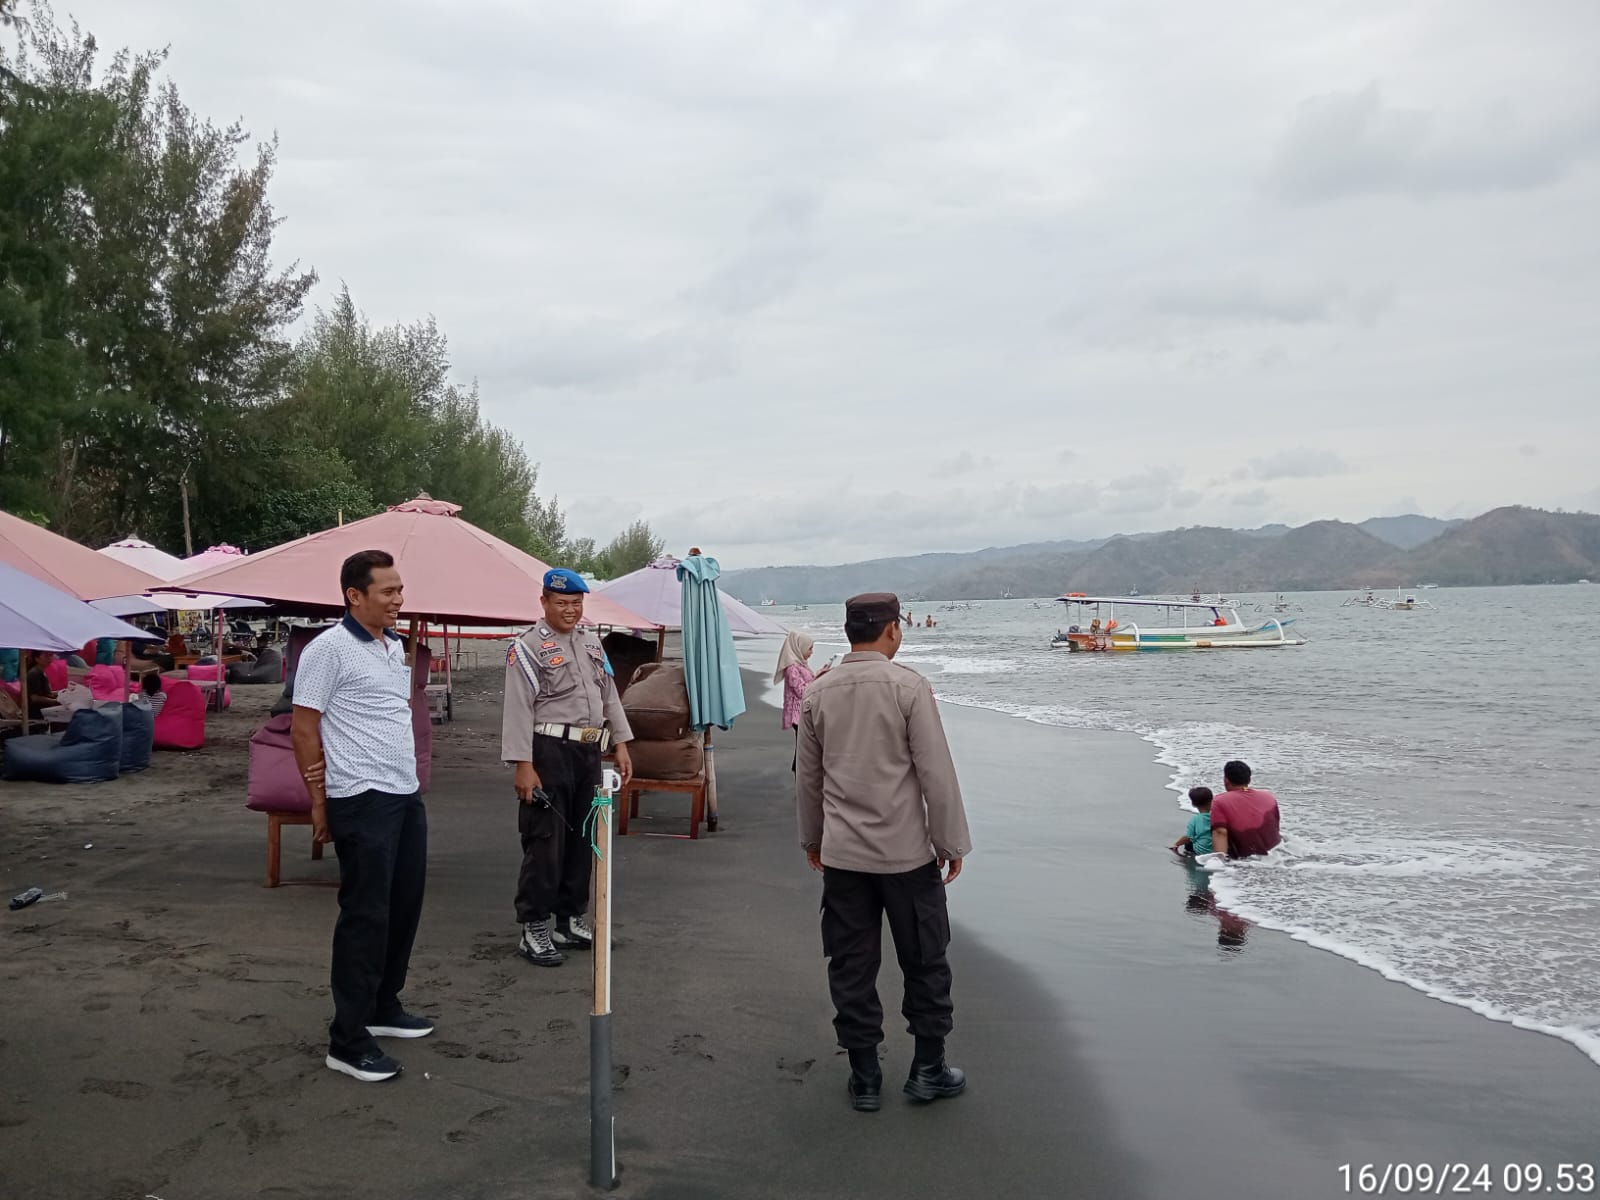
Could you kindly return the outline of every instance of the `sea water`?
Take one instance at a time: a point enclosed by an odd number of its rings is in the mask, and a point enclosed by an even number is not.
[[[1155,759],[1170,769],[1174,804],[1195,783],[1221,790],[1221,763],[1243,758],[1281,803],[1285,845],[1271,857],[1230,867],[1211,881],[1220,907],[1362,964],[1446,1002],[1568,1039],[1600,1063],[1600,973],[1593,956],[1600,933],[1600,789],[1593,771],[1600,713],[1600,587],[1571,586],[1420,591],[1437,606],[1408,612],[1341,606],[1345,593],[1291,594],[1293,631],[1310,640],[1296,649],[1083,654],[1049,650],[1049,639],[1067,615],[1048,600],[991,601],[947,610],[937,603],[910,605],[919,623],[931,612],[939,627],[909,629],[899,660],[930,676],[940,699],[1056,726],[1128,731],[1150,742]],[[842,606],[773,610],[771,616],[818,639],[818,663],[842,648]],[[1269,596],[1244,596],[1246,621],[1273,617]]]

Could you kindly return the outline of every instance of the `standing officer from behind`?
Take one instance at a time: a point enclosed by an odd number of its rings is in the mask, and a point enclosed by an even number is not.
[[[554,967],[564,962],[561,950],[591,950],[594,932],[584,918],[588,905],[592,853],[583,827],[601,779],[601,754],[613,743],[624,787],[633,776],[627,743],[632,736],[599,635],[579,628],[588,584],[571,570],[553,569],[544,576],[542,597],[545,619],[514,641],[508,654],[504,704],[502,758],[515,767],[514,786],[519,802],[518,823],[523,855],[516,896],[517,917],[523,928],[518,950],[533,964]]]
[[[847,602],[845,630],[852,651],[808,688],[803,704],[798,745],[797,802],[800,839],[811,868],[823,873],[822,934],[839,1045],[847,1051],[852,1069],[847,1090],[856,1111],[877,1111],[883,1082],[876,1049],[883,1039],[881,1005],[877,992],[883,917],[887,915],[905,985],[903,1009],[917,1049],[904,1092],[921,1103],[959,1095],[965,1088],[964,1073],[945,1064],[945,1039],[953,1027],[952,976],[946,956],[950,933],[944,888],[958,877],[971,844],[961,793],[930,683],[915,671],[891,661],[903,642],[898,598],[886,592],[856,596]]]

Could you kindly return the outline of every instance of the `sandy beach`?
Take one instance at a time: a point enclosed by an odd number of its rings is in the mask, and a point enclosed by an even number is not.
[[[671,836],[687,827],[685,801],[653,796],[617,854],[616,1071],[620,1196],[661,1197],[913,1195],[1155,1197],[1338,1197],[1341,1162],[1591,1162],[1600,1071],[1569,1046],[1452,1009],[1291,939],[1217,918],[1165,850],[1179,822],[1147,746],[1129,736],[1049,729],[975,710],[945,708],[979,847],[952,895],[957,1022],[949,1054],[974,1080],[960,1101],[913,1109],[894,1091],[880,1114],[862,1117],[846,1108],[816,928],[819,885],[794,845],[789,741],[771,709],[757,705],[719,743],[723,830],[694,842]],[[160,756],[147,774],[92,788],[0,784],[0,887],[8,896],[36,883],[69,899],[0,915],[0,1194],[38,1200],[389,1196],[487,1199],[587,1195],[587,959],[543,971],[515,957],[511,894],[518,856],[508,779],[499,763],[499,673],[457,677],[457,721],[436,730],[428,899],[406,998],[439,1023],[435,1037],[396,1047],[407,1072],[392,1084],[360,1086],[323,1068],[335,860],[309,861],[307,829],[286,831],[284,888],[263,889],[264,818],[243,809],[244,744],[276,690],[240,688],[200,754]],[[884,970],[886,1080],[896,1083],[910,1061],[892,958]]]

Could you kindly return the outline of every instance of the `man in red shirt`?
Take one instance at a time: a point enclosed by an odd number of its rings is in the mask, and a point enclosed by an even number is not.
[[[1252,772],[1246,763],[1234,759],[1224,765],[1225,792],[1214,799],[1211,811],[1213,850],[1230,858],[1264,855],[1280,843],[1278,802],[1271,792],[1250,787]]]

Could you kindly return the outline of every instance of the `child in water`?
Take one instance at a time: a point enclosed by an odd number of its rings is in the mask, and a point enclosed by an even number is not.
[[[1210,812],[1213,795],[1212,789],[1202,786],[1189,789],[1188,798],[1196,811],[1189,819],[1184,836],[1180,837],[1171,847],[1177,854],[1195,856],[1213,852]]]

